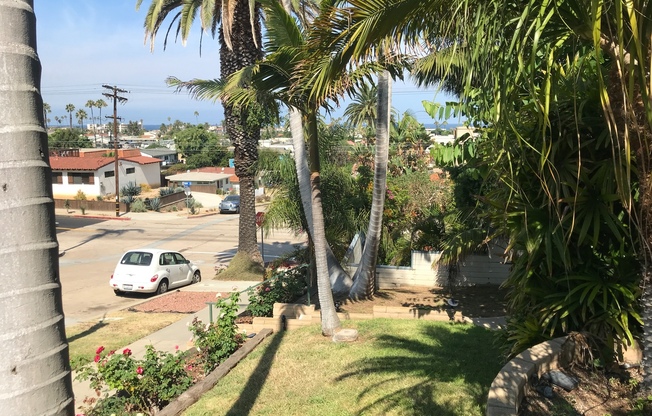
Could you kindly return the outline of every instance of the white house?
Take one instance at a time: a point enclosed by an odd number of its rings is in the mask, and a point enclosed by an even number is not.
[[[87,151],[77,151],[50,156],[50,164],[52,171],[53,193],[55,197],[74,197],[80,189],[89,198],[111,194],[116,195],[115,180],[115,157],[105,155],[107,150],[93,150]],[[118,173],[119,187],[123,187],[129,183],[133,183],[137,185],[146,184],[153,188],[160,187],[160,159],[142,156],[137,149],[119,149],[118,154]]]

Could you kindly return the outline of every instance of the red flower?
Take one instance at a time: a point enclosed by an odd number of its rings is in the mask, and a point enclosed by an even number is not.
[[[138,373],[136,374],[142,375],[143,373],[143,368],[139,366],[136,371]]]
[[[98,355],[95,355],[94,360],[95,363],[98,363],[99,362],[101,357],[100,357],[99,353]]]
[[[98,355],[102,353],[103,352],[105,348],[102,346],[101,346],[96,350],[96,354],[98,354]]]
[[[123,351],[123,355],[128,356],[132,355],[132,351],[128,348],[125,348]]]
[[[111,350],[108,355],[110,356],[114,354],[115,352],[115,350]]]

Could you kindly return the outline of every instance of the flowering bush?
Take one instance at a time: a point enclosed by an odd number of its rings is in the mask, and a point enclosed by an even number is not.
[[[153,346],[147,346],[145,356],[142,360],[134,358],[131,351],[127,348],[120,353],[113,351],[107,352],[102,345],[96,350],[94,362],[81,368],[76,379],[90,381],[90,387],[96,391],[98,398],[85,399],[86,408],[84,414],[90,416],[153,414],[189,388],[197,379],[213,369],[239,348],[244,341],[242,334],[238,333],[235,321],[238,307],[239,293],[235,292],[229,298],[217,300],[216,306],[220,311],[220,317],[216,323],[203,324],[196,318],[190,326],[199,354],[195,356],[188,356],[178,350],[174,353],[156,351]],[[205,371],[197,373],[197,368],[201,368]],[[114,396],[109,394],[115,390]]]
[[[217,276],[218,273],[219,274],[227,269],[228,265],[224,263],[218,263],[218,264],[214,266],[214,270]]]
[[[277,302],[285,303],[294,301],[306,292],[306,278],[308,271],[308,265],[304,264],[290,269],[276,270],[271,277],[261,284],[248,290],[249,302],[247,309],[254,316],[266,316],[271,317],[273,312],[273,304]]]
[[[76,378],[80,380],[90,380],[90,386],[97,392],[98,396],[104,395],[93,409],[87,409],[86,415],[108,415],[119,410],[118,414],[128,414],[132,412],[144,412],[149,413],[161,408],[183,392],[193,383],[193,379],[185,369],[184,359],[180,351],[174,354],[157,351],[151,345],[146,347],[145,359],[137,360],[132,357],[132,352],[128,349],[124,349],[121,354],[114,351],[106,353],[104,347],[98,347],[94,360],[96,364],[83,367]],[[110,390],[116,390],[116,395],[109,397]],[[86,403],[92,407],[94,400]]]
[[[237,315],[239,296],[239,292],[234,292],[227,298],[222,298],[218,293],[218,300],[215,305],[220,314],[218,320],[213,323],[204,324],[202,321],[195,317],[189,328],[193,335],[194,339],[195,345],[199,352],[198,360],[203,366],[206,373],[211,371],[240,347],[244,341],[243,335],[239,333],[235,322]]]

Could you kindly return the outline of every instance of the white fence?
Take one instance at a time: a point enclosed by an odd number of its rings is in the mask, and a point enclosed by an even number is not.
[[[405,286],[446,286],[448,282],[448,267],[437,265],[433,268],[432,266],[442,253],[438,252],[411,251],[411,266],[405,267],[378,265],[376,267],[379,289],[387,289]],[[496,256],[490,257],[486,255],[471,255],[466,257],[464,261],[460,262],[454,284],[462,286],[485,284],[500,284],[505,281],[508,276],[511,265],[502,263],[503,258]],[[358,264],[362,250],[362,239],[356,237],[349,248],[348,261],[347,265],[349,274],[352,275]]]

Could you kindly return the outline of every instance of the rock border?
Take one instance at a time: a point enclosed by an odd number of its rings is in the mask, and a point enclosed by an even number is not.
[[[563,336],[539,344],[524,351],[505,364],[493,381],[489,390],[486,411],[486,416],[517,416],[522,402],[530,386],[529,382],[533,375],[539,376],[548,371],[561,368],[572,359],[572,348],[566,348],[568,336]]]

